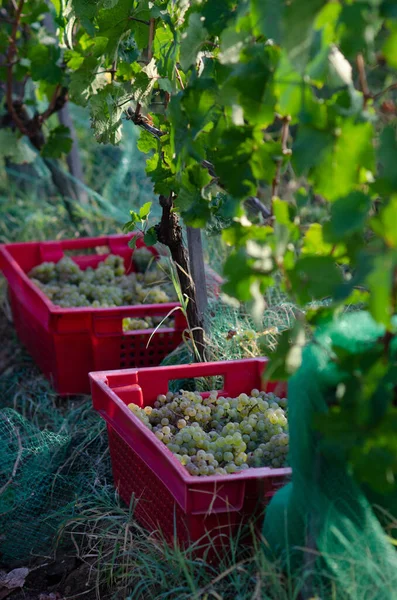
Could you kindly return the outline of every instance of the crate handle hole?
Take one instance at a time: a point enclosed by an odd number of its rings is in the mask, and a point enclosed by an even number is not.
[[[213,376],[190,378],[169,380],[168,385],[169,391],[176,392],[182,389],[188,391],[197,391],[201,393],[209,392],[214,390],[219,391],[224,390],[224,378],[221,374],[217,376]]]

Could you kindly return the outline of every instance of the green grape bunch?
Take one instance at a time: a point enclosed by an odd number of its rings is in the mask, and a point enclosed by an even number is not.
[[[222,396],[216,390],[202,396],[199,392],[183,391],[176,393],[169,392],[165,395],[159,395],[153,406],[142,408],[130,403],[128,407],[176,457],[191,475],[205,476],[230,474],[257,467],[270,467],[277,468],[286,466],[289,447],[287,411],[287,399],[278,397],[274,394],[253,389],[250,395],[243,393],[234,398]]]
[[[57,263],[45,262],[33,268],[29,274],[32,282],[40,288],[55,305],[66,308],[90,306],[94,308],[124,306],[142,304],[162,304],[177,301],[177,296],[168,272],[162,261],[145,248],[135,249],[133,256],[133,263],[136,269],[142,270],[126,274],[123,257],[110,254],[100,263],[96,269],[89,267],[83,270],[69,257],[64,257]],[[123,327],[124,331],[153,328],[161,322],[161,317],[146,317],[142,319],[129,318],[123,319]],[[170,326],[172,321],[168,319],[163,325]]]

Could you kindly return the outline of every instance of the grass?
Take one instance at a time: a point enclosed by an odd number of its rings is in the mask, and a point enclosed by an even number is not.
[[[196,558],[197,545],[185,550],[169,547],[141,528],[133,518],[133,507],[128,511],[114,504],[112,497],[103,497],[82,510],[79,519],[67,521],[63,527],[62,535],[73,537],[78,545],[82,560],[89,560],[95,569],[95,581],[98,591],[104,584],[116,590],[116,597],[140,600],[164,600],[168,599],[179,600],[215,598],[223,600],[265,598],[272,600],[292,600],[299,597],[300,586],[298,581],[294,589],[289,591],[285,576],[279,566],[267,558],[265,552],[259,545],[251,551],[241,545],[238,535],[231,540],[227,552],[214,564],[203,558]]]

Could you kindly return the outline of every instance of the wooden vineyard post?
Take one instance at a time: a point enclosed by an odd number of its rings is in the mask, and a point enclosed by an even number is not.
[[[208,302],[207,292],[207,288],[204,262],[201,229],[191,227],[187,227],[187,235],[189,258],[189,263],[191,275],[194,283],[196,291],[197,307],[200,319],[203,321]]]

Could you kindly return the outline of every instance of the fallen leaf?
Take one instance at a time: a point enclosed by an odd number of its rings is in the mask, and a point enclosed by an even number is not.
[[[29,568],[17,568],[7,573],[4,571],[0,571],[0,600],[2,600],[10,594],[15,589],[23,587],[26,578],[29,573]]]

